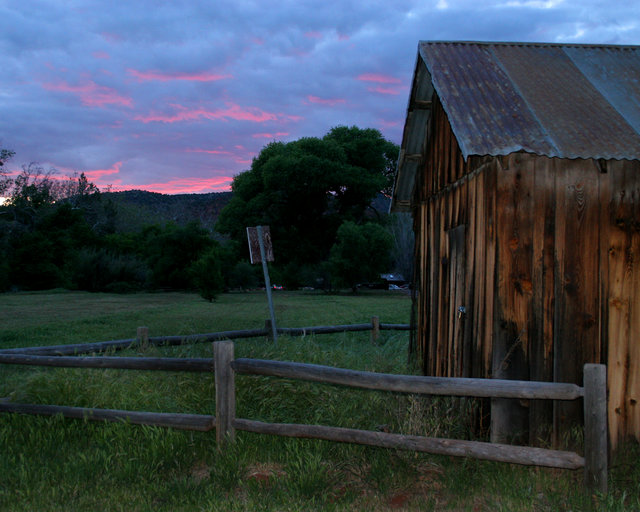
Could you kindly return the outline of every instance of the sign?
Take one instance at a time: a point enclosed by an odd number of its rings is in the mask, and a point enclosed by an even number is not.
[[[259,235],[258,232],[258,227],[247,227],[247,233],[251,264],[262,263]],[[261,226],[261,228],[263,239],[264,252],[266,261],[270,262],[274,262],[274,255],[269,226]]]
[[[251,263],[262,263],[265,281],[265,288],[267,296],[271,319],[272,338],[275,345],[277,342],[277,331],[275,315],[271,292],[271,287],[267,262],[274,260],[272,244],[269,227],[267,226],[259,226],[255,227],[247,227],[247,233],[249,245]]]

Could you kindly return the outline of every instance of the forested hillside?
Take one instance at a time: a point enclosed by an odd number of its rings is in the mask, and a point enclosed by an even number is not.
[[[214,226],[221,211],[230,200],[233,193],[229,192],[194,194],[180,194],[170,195],[138,190],[130,190],[119,192],[106,192],[102,193],[104,201],[112,201],[116,208],[117,213],[115,223],[115,231],[136,231],[149,224],[165,224],[170,221],[182,227],[192,221],[198,221],[207,231],[213,231]]]

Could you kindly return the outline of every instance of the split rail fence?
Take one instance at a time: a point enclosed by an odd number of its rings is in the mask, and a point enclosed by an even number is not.
[[[69,346],[47,347],[44,354],[33,348],[0,350],[0,363],[45,366],[201,372],[214,372],[216,415],[159,413],[0,402],[0,412],[47,415],[61,414],[66,417],[102,421],[127,421],[132,423],[201,431],[216,430],[216,439],[220,449],[234,442],[236,430],[298,438],[311,438],[444,455],[468,457],[503,462],[574,470],[583,468],[587,492],[607,493],[607,449],[606,370],[605,365],[587,364],[584,368],[584,387],[573,384],[507,380],[430,377],[376,373],[301,363],[243,358],[234,358],[234,341],[214,341],[214,358],[165,358],[94,356],[87,357],[50,354],[79,353],[78,346],[73,353]],[[235,374],[257,375],[310,381],[390,392],[419,394],[498,398],[571,400],[584,399],[584,457],[574,452],[483,442],[435,438],[317,425],[269,423],[235,417]],[[138,343],[160,342],[160,338],[147,338],[145,327],[138,330]],[[305,327],[304,332],[338,332],[332,329],[351,326],[337,326],[319,329]],[[209,336],[246,337],[247,331],[233,331]],[[373,324],[358,324],[358,330],[375,330],[377,325]],[[172,344],[177,339],[164,337],[162,344]],[[113,347],[113,342],[104,342],[111,345],[99,344],[101,350]],[[95,343],[92,349],[84,348],[85,353],[98,351]],[[378,324],[379,328],[394,328],[384,324]],[[259,330],[264,337],[270,331]]]

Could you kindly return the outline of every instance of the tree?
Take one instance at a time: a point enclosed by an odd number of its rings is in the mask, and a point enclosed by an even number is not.
[[[210,248],[214,243],[209,234],[198,222],[194,221],[183,227],[170,223],[163,227],[156,225],[150,226],[143,230],[140,237],[144,247],[143,252],[152,274],[153,285],[160,288],[187,289],[191,288],[191,280],[189,274],[189,268],[191,264],[200,258],[204,252]]]
[[[35,163],[31,163],[28,165],[23,165],[22,170],[17,177],[7,182],[7,187],[4,192],[8,194],[7,208],[13,215],[13,219],[23,224],[33,225],[35,221],[38,213],[42,208],[53,204],[55,200],[55,188],[52,177],[55,172],[54,168],[46,171],[39,165]]]
[[[361,283],[379,279],[380,274],[387,270],[390,262],[390,251],[392,243],[391,236],[381,225],[369,222],[363,225],[358,225],[348,220],[339,227],[335,244],[331,249],[329,264],[333,277],[341,284],[351,287],[353,291],[357,293],[357,285]]]
[[[191,277],[192,283],[204,299],[211,302],[224,290],[224,280],[222,272],[222,259],[220,250],[218,246],[214,245],[190,266],[189,271]]]
[[[3,196],[8,189],[11,184],[12,180],[7,176],[6,172],[2,169],[0,169],[0,196]],[[11,150],[0,148],[0,168],[4,166],[4,164],[14,156],[15,152]]]
[[[342,127],[336,127],[322,138],[304,138],[288,143],[274,142],[266,146],[253,161],[251,169],[236,176],[232,184],[233,198],[221,213],[216,227],[219,232],[228,234],[246,248],[246,226],[269,225],[279,265],[294,263],[300,265],[314,264],[327,259],[338,228],[344,220],[363,221],[373,198],[389,185],[385,174],[388,164],[387,155],[393,153],[395,145],[385,140],[377,130]]]
[[[394,213],[390,215],[388,227],[393,242],[391,254],[393,262],[393,270],[399,273],[407,280],[411,281],[413,276],[413,263],[414,241],[413,222],[411,214],[403,212],[401,213]]]
[[[379,131],[374,129],[360,129],[355,126],[350,127],[340,126],[332,128],[325,138],[336,141],[345,151],[350,165],[382,175],[384,179],[382,188],[374,191],[374,195],[379,192],[391,197],[399,150],[399,146],[383,138]]]

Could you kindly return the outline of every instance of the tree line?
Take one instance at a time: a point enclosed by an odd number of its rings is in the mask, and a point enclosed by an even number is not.
[[[0,291],[62,288],[92,291],[127,292],[142,290],[198,290],[205,299],[212,300],[223,290],[252,288],[260,285],[261,267],[249,264],[246,231],[247,226],[270,225],[276,260],[271,267],[272,281],[290,288],[308,287],[330,289],[341,287],[355,288],[359,283],[376,280],[380,273],[394,271],[409,272],[406,255],[411,252],[408,219],[389,215],[374,206],[376,198],[390,193],[398,148],[373,129],[341,126],[332,129],[323,138],[309,137],[290,142],[273,142],[264,147],[248,169],[233,178],[231,200],[221,212],[215,226],[204,226],[197,220],[181,226],[171,222],[150,224],[128,233],[117,228],[118,205],[91,183],[84,174],[62,177],[35,164],[24,166],[18,175],[9,175],[2,165],[15,155],[9,149],[0,149],[0,196],[5,197],[0,209]]]

